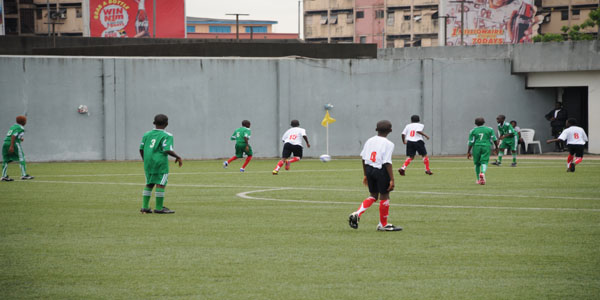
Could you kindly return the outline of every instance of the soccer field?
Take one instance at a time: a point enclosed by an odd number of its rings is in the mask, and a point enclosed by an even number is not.
[[[390,222],[405,229],[400,232],[377,232],[378,204],[373,205],[362,217],[359,228],[355,231],[348,226],[347,218],[369,194],[363,185],[360,159],[339,159],[325,164],[317,160],[306,160],[293,164],[290,171],[282,170],[277,177],[270,174],[276,160],[253,160],[244,174],[238,171],[242,161],[235,161],[225,170],[219,161],[185,161],[181,169],[172,164],[164,204],[177,212],[173,215],[139,214],[144,178],[142,162],[31,163],[27,168],[34,181],[0,182],[0,291],[2,298],[87,299],[139,299],[162,298],[205,299],[507,299],[591,299],[600,296],[600,161],[585,159],[574,173],[566,173],[565,159],[548,160],[520,159],[518,168],[489,166],[486,186],[476,185],[472,162],[463,158],[431,157],[431,167],[435,175],[426,176],[419,158],[410,165],[405,176],[396,175],[396,189],[391,195]],[[18,166],[12,163],[8,173],[17,178]],[[400,167],[402,158],[396,158],[394,168]]]

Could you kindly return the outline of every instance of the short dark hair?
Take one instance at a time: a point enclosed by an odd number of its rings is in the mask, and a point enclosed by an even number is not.
[[[298,120],[292,120],[291,122],[291,126],[294,127],[298,127],[300,124]]]
[[[506,119],[506,116],[501,114],[497,116],[499,117],[497,118],[500,118],[504,120]]]
[[[391,132],[392,128],[392,125],[390,121],[386,120],[382,120],[377,123],[376,131],[382,133],[387,133]]]
[[[577,125],[577,120],[574,118],[568,118],[567,121],[569,124],[573,126],[573,125]]]
[[[485,123],[485,121],[483,117],[479,117],[475,119],[475,125],[480,126],[484,125]]]
[[[25,124],[27,120],[26,116],[22,115],[20,115],[16,117],[16,123],[21,124],[19,125],[23,125]]]
[[[412,115],[411,118],[411,122],[418,122],[420,121],[420,117],[417,115]]]
[[[152,124],[159,126],[164,126],[168,124],[168,118],[166,115],[162,114],[157,114],[154,118],[154,123]]]
[[[250,126],[250,121],[248,120],[243,120],[241,124],[242,124],[242,126],[246,127]]]
[[[515,125],[517,125],[517,121],[515,120],[511,120],[510,123],[515,123]]]

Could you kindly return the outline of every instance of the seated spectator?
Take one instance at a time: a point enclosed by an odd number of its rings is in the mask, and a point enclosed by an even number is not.
[[[510,121],[510,123],[513,127],[516,132],[517,132],[519,136],[518,143],[519,144],[521,149],[521,153],[527,153],[527,151],[525,149],[525,144],[523,139],[521,136],[521,131],[520,127],[517,126],[517,122],[514,120]]]

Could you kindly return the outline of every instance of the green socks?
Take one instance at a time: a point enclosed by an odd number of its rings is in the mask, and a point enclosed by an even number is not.
[[[502,162],[502,158],[504,153],[503,154],[504,150],[503,149],[500,149],[499,153],[498,151],[498,162],[500,163]]]
[[[485,174],[487,169],[487,164],[482,164],[481,167],[481,173]]]
[[[480,165],[475,165],[476,178],[479,179],[480,167]]]
[[[163,188],[158,188],[157,186],[155,194],[156,198],[156,210],[162,210],[163,208],[164,197],[165,189]]]
[[[149,204],[152,193],[152,188],[144,187],[143,194],[143,203],[142,208],[145,209],[149,209]]]
[[[512,162],[515,163],[516,163],[517,158],[517,154],[514,152],[513,151],[512,158],[513,158]]]

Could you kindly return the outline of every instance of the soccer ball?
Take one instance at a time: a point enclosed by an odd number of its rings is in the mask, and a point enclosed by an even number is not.
[[[320,160],[325,163],[325,162],[329,162],[331,159],[331,157],[329,155],[325,154],[324,154],[320,156]]]

